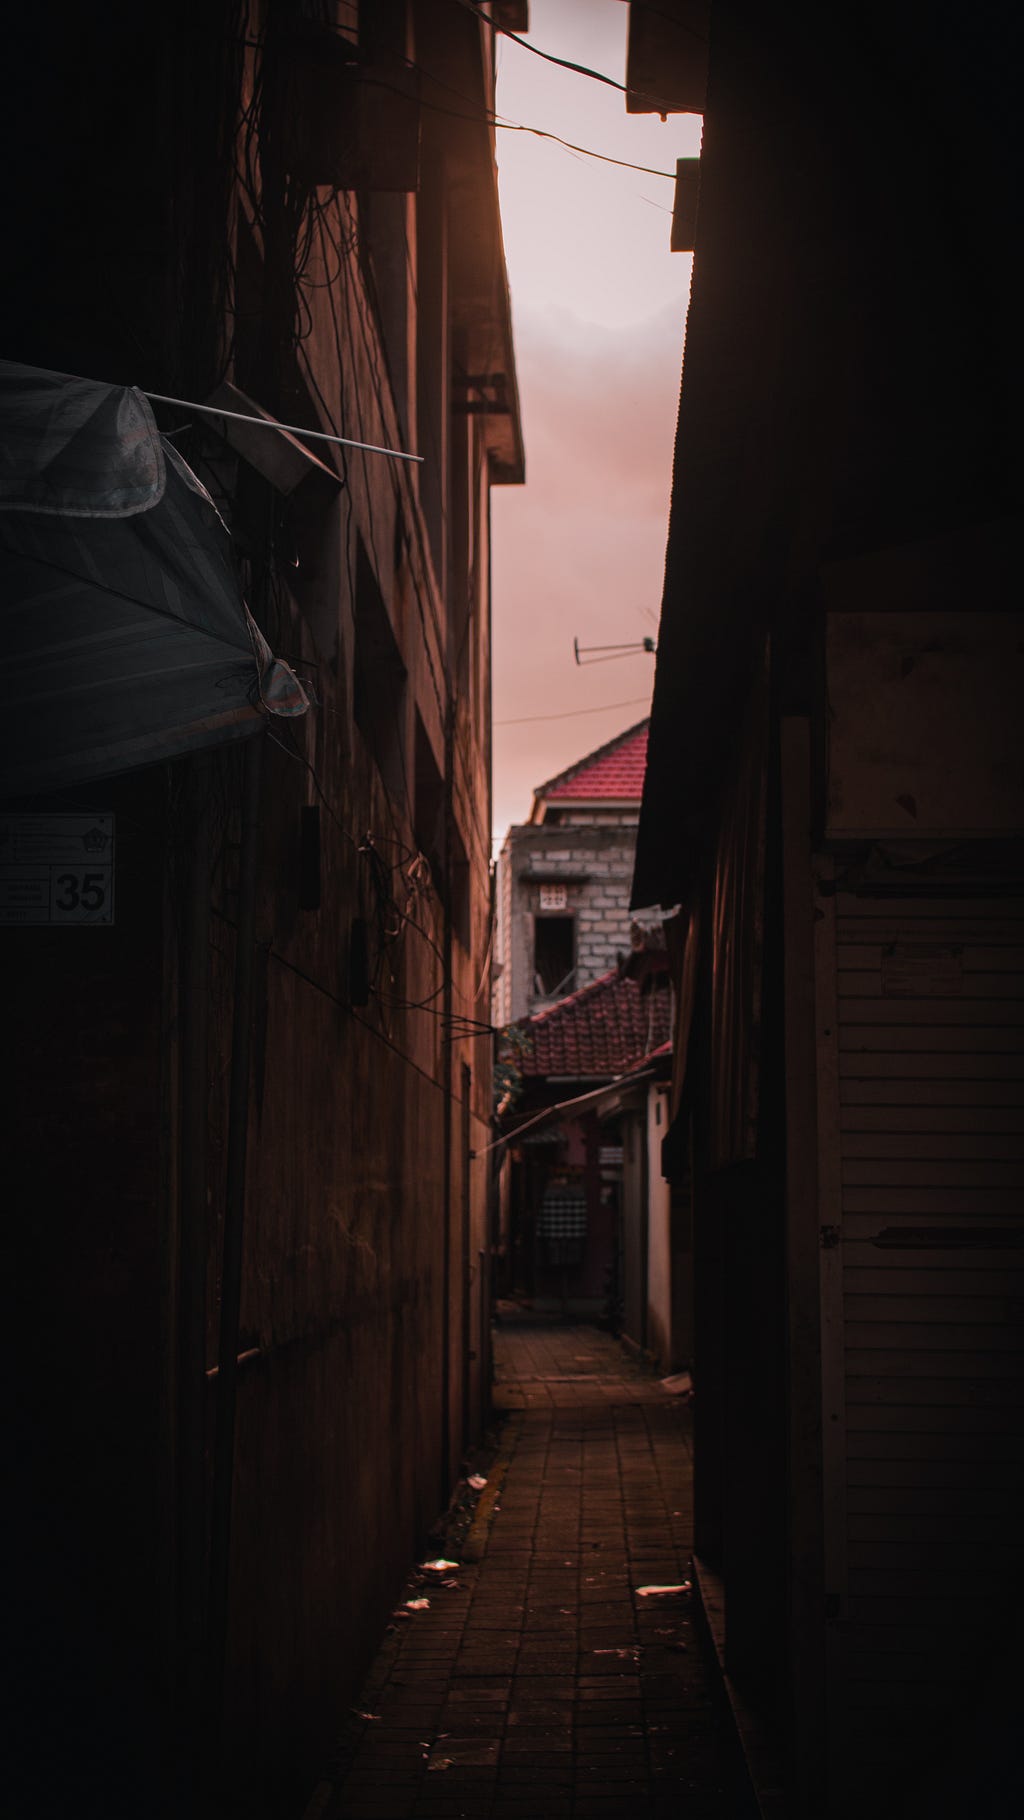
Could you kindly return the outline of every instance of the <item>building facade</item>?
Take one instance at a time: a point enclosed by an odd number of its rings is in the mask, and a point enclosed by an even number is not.
[[[1021,180],[1013,82],[1020,28],[985,6],[965,33],[953,8],[901,8],[883,44],[858,34],[851,17],[795,3],[771,13],[738,7],[673,8],[676,105],[704,111],[696,232],[648,769],[637,850],[635,902],[683,906],[671,945],[678,1020],[666,1173],[692,1186],[695,1260],[695,1508],[698,1581],[767,1810],[846,1820],[865,1813],[1014,1814],[1024,1801],[1015,1733],[1024,1574],[1024,1374],[1021,1363],[1024,782],[1020,766],[1019,447],[1006,375],[1018,335],[1004,278],[1001,225]],[[954,92],[973,157],[952,188],[931,166],[935,97]],[[876,141],[862,133],[865,94],[892,129]],[[635,8],[638,73],[649,21]],[[956,220],[957,261],[941,251]]]
[[[229,529],[236,584],[261,635],[301,679],[309,711],[284,723],[262,712],[260,667],[252,662],[245,738],[226,745],[209,722],[187,756],[7,791],[5,817],[99,816],[116,829],[114,922],[5,929],[11,975],[20,1222],[12,1278],[21,1285],[28,1387],[18,1428],[16,1512],[26,1597],[14,1808],[34,1802],[43,1752],[56,1811],[196,1813],[211,1786],[250,1814],[302,1811],[406,1569],[484,1418],[488,1178],[471,1156],[491,1134],[489,488],[522,479],[523,461],[494,161],[494,33],[467,9],[420,0],[357,9],[262,3],[181,6],[21,21],[5,123],[21,134],[3,180],[15,265],[1,305],[4,353],[28,366],[165,395],[148,420],[206,488]],[[38,617],[28,640],[21,617],[8,645],[26,702],[58,656]],[[93,647],[114,640],[101,612],[81,608]],[[142,684],[135,699],[140,735],[157,710]],[[16,759],[34,757],[30,714]],[[18,528],[6,514],[5,562]]]
[[[508,829],[497,868],[497,951],[500,967],[495,988],[495,1020],[501,1027],[602,977],[629,948],[631,918],[629,904],[639,807],[646,755],[648,723],[644,720],[535,789],[529,822]]]
[[[499,1185],[502,1207],[503,1289],[535,1306],[599,1320],[666,1365],[672,1352],[671,1321],[661,1317],[670,1300],[668,1249],[670,1240],[669,1190],[647,1132],[664,1123],[669,1055],[670,1000],[667,975],[643,988],[620,967],[517,1022],[498,1037],[499,1062],[515,1087],[501,1122],[504,1134]]]

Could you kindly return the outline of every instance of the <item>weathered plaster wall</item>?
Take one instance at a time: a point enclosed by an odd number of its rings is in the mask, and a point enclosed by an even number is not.
[[[459,583],[446,578],[470,603],[453,642],[446,589],[419,505],[419,476],[378,458],[355,458],[338,501],[302,523],[294,594],[277,596],[278,638],[316,678],[318,708],[283,737],[303,762],[272,745],[268,757],[257,935],[261,964],[240,1346],[259,1350],[241,1377],[231,1600],[229,1738],[234,1773],[248,1787],[295,1788],[353,1694],[408,1565],[444,1501],[481,1419],[481,1252],[486,1246],[487,1169],[466,1155],[489,1141],[491,1044],[467,1019],[487,1020],[490,913],[486,689],[454,688],[456,670],[470,677],[487,671],[486,524],[464,540]],[[380,387],[382,351],[363,269],[350,259],[332,286],[311,291],[312,332],[300,355],[307,402],[338,398],[345,432],[397,446],[402,431],[390,392]],[[222,1192],[230,1023],[231,863],[216,878],[217,1010],[212,1038],[214,1203]],[[390,706],[359,714],[360,642],[369,593],[397,652]],[[314,913],[298,908],[294,851],[302,806],[321,809],[322,903]],[[477,511],[487,505],[480,419],[461,419]],[[365,930],[368,966],[361,1003],[349,958],[358,926]],[[209,1358],[215,1357],[217,1231],[211,1234]],[[430,462],[439,438],[421,390],[418,434]],[[339,200],[339,239],[359,231],[353,204]]]
[[[217,4],[199,59],[175,15],[132,16],[116,7],[65,39],[50,24],[34,49],[46,82],[118,100],[84,134],[80,110],[46,111],[47,160],[4,189],[24,191],[14,218],[43,221],[46,194],[74,210],[71,236],[50,207],[46,233],[61,246],[22,306],[3,300],[9,354],[60,369],[202,400],[221,371],[282,421],[424,453],[424,477],[389,460],[354,451],[327,453],[339,486],[287,498],[184,413],[168,413],[184,455],[217,494],[239,542],[249,607],[316,698],[305,719],[274,725],[264,754],[230,1583],[225,1765],[248,1815],[300,1811],[324,1764],[390,1605],[479,1429],[488,1166],[465,1153],[490,1139],[489,625],[487,419],[457,414],[447,382],[418,388],[409,374],[417,358],[431,377],[460,330],[458,287],[442,285],[435,343],[414,329],[419,252],[444,258],[412,199],[377,214],[392,235],[393,308],[384,311],[374,288],[381,271],[352,193],[319,192],[294,339],[294,275],[286,264],[265,284],[266,223],[211,180],[225,103],[216,51],[239,55],[235,17]],[[213,850],[199,884],[204,935],[187,955],[190,866],[197,841],[191,765],[169,767],[89,792],[85,806],[124,814],[113,930],[18,931],[14,1040],[25,1248],[16,1279],[32,1333],[25,1414],[37,1461],[25,1464],[28,1768],[47,1762],[48,1797],[108,1818],[198,1811],[174,1786],[199,1673],[191,1620],[179,1597],[186,1567],[205,1596],[237,927],[241,752],[212,754],[203,771]],[[398,661],[372,715],[356,712],[359,641],[371,610],[386,628]],[[186,1226],[207,1259],[205,1321],[191,1354],[180,1329]],[[318,811],[321,838],[320,907],[300,904],[302,812]],[[204,1058],[183,1073],[182,1030],[192,994],[210,1017]],[[444,64],[444,29],[472,37],[480,23],[447,14],[430,22],[430,50]],[[186,1088],[209,1116],[205,1148],[181,1118]],[[109,186],[114,147],[134,134],[143,162],[121,161],[124,184]],[[459,441],[461,505],[455,510],[447,454]],[[351,962],[361,926],[368,956],[363,991]],[[443,205],[448,169],[435,145],[430,168]],[[200,1435],[186,1435],[183,1412],[198,1403]],[[121,1781],[92,1777],[110,1759]],[[186,1207],[185,1173],[200,1178]]]

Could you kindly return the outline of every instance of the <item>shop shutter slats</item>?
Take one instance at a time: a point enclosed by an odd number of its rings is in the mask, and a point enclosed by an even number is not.
[[[974,1699],[979,1672],[977,1635],[997,1634],[1006,1598],[1024,1579],[1024,904],[1008,897],[870,898],[840,892],[835,905],[845,1420],[845,1596],[840,1657],[846,1741],[879,1767],[926,1754],[933,1731]],[[964,1647],[948,1650],[951,1623]]]

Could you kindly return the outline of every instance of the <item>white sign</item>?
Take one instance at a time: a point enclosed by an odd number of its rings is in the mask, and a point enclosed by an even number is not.
[[[111,924],[114,919],[114,814],[108,812],[95,814],[0,814],[0,924],[39,925]]]
[[[567,889],[565,885],[550,884],[540,886],[540,910],[552,911],[563,910],[567,907]]]

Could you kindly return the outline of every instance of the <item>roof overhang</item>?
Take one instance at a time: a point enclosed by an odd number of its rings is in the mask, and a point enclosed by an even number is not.
[[[518,1141],[528,1131],[532,1133],[552,1124],[590,1112],[607,1117],[642,1102],[650,1085],[655,1081],[657,1072],[653,1066],[606,1083],[585,1093],[560,1101],[523,1121],[519,1126],[503,1135],[487,1148],[492,1149]]]
[[[424,146],[434,143],[445,159],[449,213],[449,277],[452,317],[466,369],[461,380],[471,382],[464,400],[481,419],[493,484],[518,484],[525,479],[525,457],[512,334],[511,306],[500,214],[495,151],[493,33],[488,23],[469,9],[454,6],[431,16],[431,28],[417,45],[417,59],[423,72]],[[455,92],[473,99],[476,111],[462,104],[452,98]]]
[[[619,798],[590,798],[566,796],[555,796],[548,798],[535,797],[528,821],[535,826],[543,823],[549,810],[563,809],[594,811],[628,811],[639,816],[642,801],[639,797]]]
[[[627,46],[627,113],[700,113],[704,112],[708,76],[709,0],[658,0],[658,6],[630,4]]]

